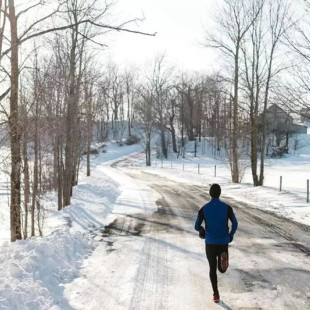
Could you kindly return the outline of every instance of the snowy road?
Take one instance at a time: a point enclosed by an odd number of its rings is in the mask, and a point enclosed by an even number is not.
[[[204,252],[204,243],[193,230],[193,226],[197,211],[208,199],[207,188],[173,181],[135,169],[119,167],[117,173],[128,178],[131,192],[127,191],[127,197],[122,197],[123,201],[136,201],[136,212],[126,215],[125,208],[115,211],[116,219],[97,236],[98,246],[86,262],[79,278],[65,286],[65,294],[72,309],[182,309],[303,309],[310,309],[310,241],[308,229],[261,211],[230,203],[234,209],[239,221],[239,227],[234,241],[230,248],[230,267],[225,275],[219,275],[219,285],[222,303],[216,306],[211,300],[212,294],[208,274],[208,267]],[[150,212],[148,206],[152,204],[150,192],[156,197],[157,211]]]

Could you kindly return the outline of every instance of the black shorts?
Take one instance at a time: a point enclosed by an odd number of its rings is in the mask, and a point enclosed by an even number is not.
[[[210,265],[210,268],[214,271],[215,271],[217,266],[219,268],[217,269],[221,272],[226,272],[223,270],[221,270],[220,262],[220,258],[221,253],[227,253],[227,259],[228,257],[228,244],[221,245],[215,244],[206,244],[206,248],[205,246],[206,251],[206,255]]]

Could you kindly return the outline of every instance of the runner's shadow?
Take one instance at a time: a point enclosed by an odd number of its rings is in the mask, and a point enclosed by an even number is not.
[[[228,310],[234,310],[231,308],[222,301],[221,301],[217,304],[222,308]]]

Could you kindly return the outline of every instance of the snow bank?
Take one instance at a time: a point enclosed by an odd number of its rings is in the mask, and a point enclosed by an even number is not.
[[[108,215],[112,213],[118,198],[121,194],[120,183],[106,174],[105,169],[110,161],[136,151],[140,151],[140,146],[120,147],[111,143],[109,153],[101,153],[97,156],[92,156],[92,168],[90,177],[86,177],[85,168],[82,166],[79,185],[73,188],[73,195],[70,206],[65,208],[61,211],[57,211],[57,197],[55,192],[46,194],[42,203],[44,207],[44,216],[43,237],[36,237],[26,240],[21,240],[14,243],[8,243],[9,232],[8,228],[9,218],[8,210],[3,211],[0,219],[4,228],[1,232],[0,259],[0,309],[17,309],[41,310],[72,309],[63,295],[64,285],[71,282],[74,278],[78,277],[84,260],[90,255],[95,246],[92,236],[109,222]]]
[[[92,247],[92,239],[78,232],[73,234],[67,229],[57,231],[49,236],[44,238],[37,237],[24,241],[19,241],[13,244],[4,244],[0,249],[0,261],[2,262],[0,266],[0,309],[63,309],[67,308],[63,298],[63,288],[60,284],[71,282],[78,274],[84,258],[88,255]]]

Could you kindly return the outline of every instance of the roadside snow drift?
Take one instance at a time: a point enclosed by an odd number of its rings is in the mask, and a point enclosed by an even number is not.
[[[56,310],[71,309],[63,295],[64,285],[78,276],[83,263],[95,247],[93,238],[96,233],[106,225],[107,217],[111,213],[120,194],[119,183],[104,173],[105,162],[121,157],[128,153],[140,150],[139,146],[120,148],[115,145],[111,145],[111,151],[92,158],[92,173],[91,177],[85,177],[85,168],[81,172],[81,180],[78,186],[74,187],[74,191],[70,207],[65,208],[61,211],[57,211],[57,201],[55,192],[46,195],[44,201],[45,215],[43,237],[36,237],[11,243],[2,238],[2,244],[0,248],[0,309]],[[2,217],[8,218],[7,214]]]

